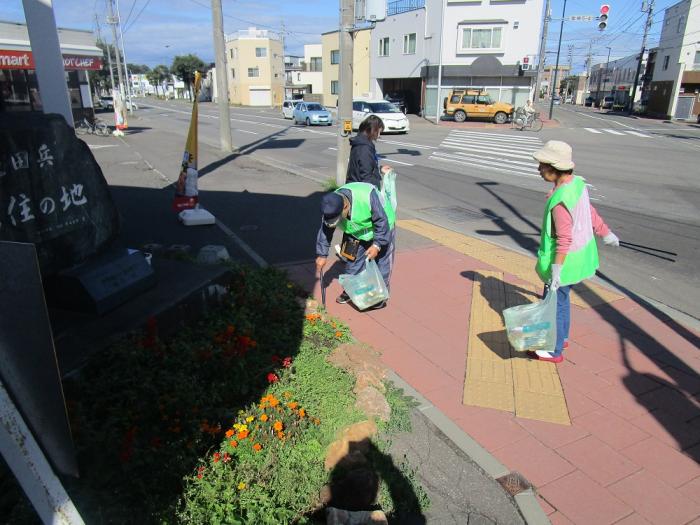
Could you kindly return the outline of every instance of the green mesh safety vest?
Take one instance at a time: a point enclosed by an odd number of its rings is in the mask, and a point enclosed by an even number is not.
[[[560,203],[565,206],[574,219],[573,226],[573,240],[571,248],[565,259],[561,274],[561,285],[569,285],[578,283],[593,276],[599,265],[597,246],[590,219],[590,205],[584,179],[578,176],[574,176],[571,182],[561,186],[555,190],[548,200],[545,209],[541,231],[541,237],[536,268],[537,273],[545,283],[551,281],[551,267],[554,262],[556,251],[556,238],[552,237],[553,221],[551,214],[553,208]]]
[[[344,185],[335,192],[345,188],[352,192],[352,205],[350,215],[350,219],[341,219],[339,225],[343,232],[363,241],[373,240],[374,234],[371,218],[371,209],[370,196],[372,191],[376,189],[374,185],[368,183],[358,182],[353,182]],[[389,228],[393,229],[395,222],[395,213],[388,199],[384,203],[384,210],[387,216],[389,224]]]

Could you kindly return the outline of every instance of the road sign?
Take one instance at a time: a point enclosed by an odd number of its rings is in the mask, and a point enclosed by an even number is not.
[[[587,22],[592,21],[597,17],[590,15],[573,15],[567,18],[570,21],[583,22]]]
[[[343,128],[344,132],[352,133],[352,121],[350,120],[344,120],[343,123]]]

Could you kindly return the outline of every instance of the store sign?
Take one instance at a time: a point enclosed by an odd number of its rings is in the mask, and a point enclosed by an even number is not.
[[[28,51],[0,50],[0,69],[35,69],[35,65],[32,52]],[[69,70],[98,70],[102,68],[102,57],[70,55],[63,55],[64,69]]]

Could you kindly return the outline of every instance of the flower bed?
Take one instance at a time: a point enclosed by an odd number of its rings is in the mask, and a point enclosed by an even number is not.
[[[143,334],[130,336],[98,355],[75,377],[64,384],[79,459],[81,479],[63,481],[86,523],[305,523],[319,506],[321,490],[330,478],[323,465],[326,449],[341,429],[365,418],[354,406],[353,377],[325,361],[329,352],[340,343],[350,341],[349,328],[318,313],[305,314],[299,300],[304,295],[277,270],[235,269],[224,304],[208,317],[183,328],[166,342],[159,339],[157,321],[150,320]],[[405,401],[401,395],[388,396],[399,417],[405,417]],[[393,506],[383,488],[385,508]],[[394,419],[382,428],[398,428]],[[28,514],[16,510],[15,516]]]

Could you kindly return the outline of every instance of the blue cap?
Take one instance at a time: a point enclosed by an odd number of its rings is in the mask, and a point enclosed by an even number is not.
[[[324,219],[334,219],[340,216],[342,212],[344,203],[342,196],[334,192],[323,195],[321,202],[321,209]]]

